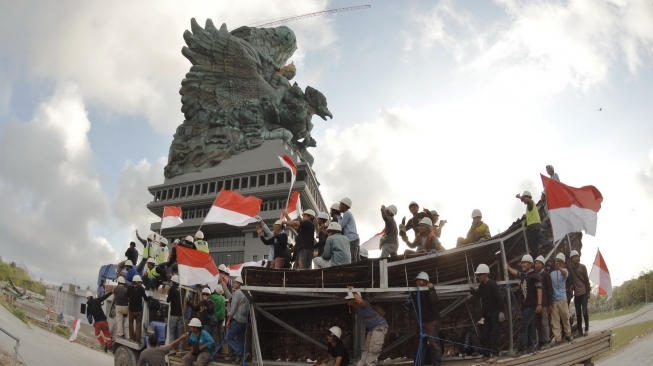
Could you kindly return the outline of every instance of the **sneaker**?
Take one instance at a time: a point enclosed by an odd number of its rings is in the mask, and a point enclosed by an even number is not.
[[[572,338],[570,336],[566,336],[568,337],[565,337],[565,341],[568,343],[571,343],[572,342]]]
[[[514,358],[518,358],[524,355],[526,353],[523,351],[517,351],[519,352],[515,352],[512,356]]]

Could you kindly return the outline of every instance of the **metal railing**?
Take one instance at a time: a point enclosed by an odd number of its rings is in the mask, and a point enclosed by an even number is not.
[[[10,337],[14,339],[16,342],[16,344],[14,348],[14,354],[11,366],[16,366],[17,358],[18,354],[19,340],[21,340],[17,337],[13,335],[0,326],[0,331],[1,331],[6,334]]]

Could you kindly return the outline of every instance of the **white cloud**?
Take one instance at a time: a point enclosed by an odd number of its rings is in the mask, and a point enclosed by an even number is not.
[[[3,234],[3,256],[27,262],[33,274],[54,280],[70,281],[74,278],[81,279],[91,273],[95,273],[100,265],[113,262],[116,257],[112,247],[102,238],[93,238],[90,233],[90,226],[106,221],[108,208],[106,198],[100,186],[94,166],[93,156],[86,135],[90,127],[84,104],[75,85],[66,84],[57,88],[53,96],[36,108],[33,120],[29,122],[10,121],[3,124],[0,136],[0,199],[3,203],[3,208],[0,212],[0,230]]]

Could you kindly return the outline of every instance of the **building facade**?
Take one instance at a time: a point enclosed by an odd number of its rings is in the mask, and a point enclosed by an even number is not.
[[[289,155],[298,167],[297,179],[292,188],[292,192],[299,191],[302,208],[319,212],[327,209],[319,190],[319,184],[313,171],[307,163],[300,160],[282,140],[270,140],[253,150],[249,150],[221,162],[216,166],[197,173],[188,173],[165,180],[163,184],[147,187],[153,199],[147,206],[150,211],[161,218],[164,206],[181,206],[183,224],[176,227],[164,229],[162,235],[171,242],[175,239],[195,234],[201,227],[216,265],[223,264],[227,265],[268,259],[269,247],[263,244],[255,232],[256,224],[252,224],[242,227],[236,227],[223,224],[213,224],[201,225],[204,219],[220,191],[225,189],[234,191],[245,196],[255,196],[262,200],[260,216],[270,228],[281,216],[281,212],[286,208],[291,184],[291,175],[288,169],[281,165],[278,156]],[[151,224],[150,230],[159,234],[160,221]],[[294,233],[290,232],[290,240],[294,241]]]
[[[50,309],[53,318],[56,319],[56,315],[62,313],[67,320],[74,319],[80,319],[83,323],[88,323],[86,316],[86,302],[87,304],[86,294],[87,290],[77,288],[74,284],[63,284],[54,289],[46,289],[45,303],[46,307]]]

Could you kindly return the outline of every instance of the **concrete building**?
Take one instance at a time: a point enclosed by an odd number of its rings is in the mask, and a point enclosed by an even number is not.
[[[63,313],[66,319],[81,319],[84,323],[88,323],[86,316],[86,294],[87,290],[77,288],[74,284],[63,284],[54,290],[50,289],[46,289],[45,303],[46,307],[50,309],[52,313],[52,317],[56,319],[57,314]]]
[[[289,155],[298,167],[297,179],[291,191],[299,191],[303,210],[312,209],[317,212],[326,211],[326,207],[319,190],[319,183],[313,171],[308,164],[299,160],[296,154],[281,140],[266,141],[258,148],[246,151],[221,162],[216,166],[197,173],[188,173],[165,180],[163,184],[147,187],[153,198],[147,206],[149,210],[161,218],[164,206],[182,206],[184,224],[166,229],[161,234],[170,240],[195,234],[199,228],[218,194],[223,189],[232,190],[246,196],[254,196],[263,200],[260,215],[269,227],[281,216],[282,210],[286,208],[291,182],[291,175],[288,169],[281,165],[278,156]],[[210,248],[210,252],[216,264],[233,264],[268,259],[269,247],[262,244],[256,233],[254,223],[244,227],[236,227],[223,224],[208,224],[201,227]],[[160,229],[160,222],[151,223],[151,231],[158,233]],[[289,232],[291,242],[294,242],[294,234]]]

